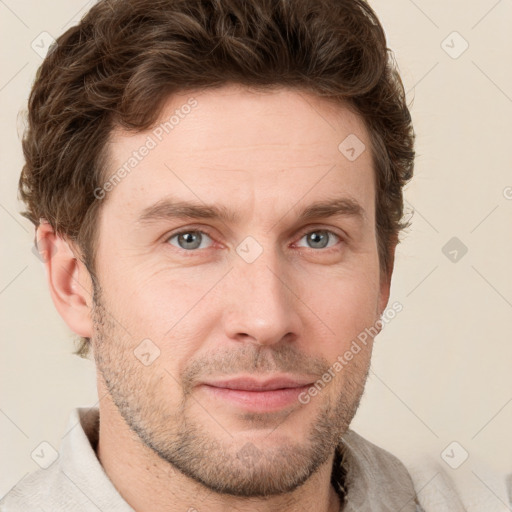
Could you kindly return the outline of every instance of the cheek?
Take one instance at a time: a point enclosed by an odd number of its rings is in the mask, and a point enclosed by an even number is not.
[[[128,331],[131,336],[123,336],[131,346],[127,349],[135,349],[142,340],[148,339],[158,348],[159,354],[155,367],[163,365],[172,373],[181,366],[183,361],[189,360],[209,336],[212,324],[215,320],[215,306],[212,302],[212,298],[215,294],[211,291],[220,278],[216,275],[209,275],[197,269],[170,269],[157,272],[139,272],[133,270],[124,276],[111,277],[106,286],[111,286],[108,290],[108,303],[116,306],[113,315],[125,329],[119,328],[120,333]]]
[[[348,275],[326,278],[316,278],[312,281],[316,284],[314,291],[309,287],[307,292],[300,295],[303,301],[315,314],[318,319],[316,323],[322,325],[322,331],[330,341],[328,345],[335,357],[349,345],[351,341],[367,328],[373,325],[378,318],[379,285],[378,278],[373,272],[363,276]]]

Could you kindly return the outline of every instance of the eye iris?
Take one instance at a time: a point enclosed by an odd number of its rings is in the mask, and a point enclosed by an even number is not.
[[[199,247],[201,243],[201,234],[198,232],[188,232],[186,233],[182,233],[178,235],[178,242],[182,248],[187,249],[195,249]],[[184,246],[181,242],[185,242]]]
[[[312,242],[314,248],[325,248],[328,242],[328,233],[325,231],[316,231],[307,235],[308,237],[308,242]]]

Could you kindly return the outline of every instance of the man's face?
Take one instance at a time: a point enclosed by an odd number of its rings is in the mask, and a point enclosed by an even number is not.
[[[107,195],[99,223],[99,239],[96,267],[101,290],[93,314],[95,329],[92,344],[101,386],[108,392],[125,421],[147,447],[185,474],[213,490],[241,496],[259,496],[288,492],[301,484],[333,455],[333,450],[355,414],[365,384],[371,353],[371,340],[340,370],[333,369],[359,333],[374,325],[387,301],[388,284],[380,280],[375,223],[375,190],[368,135],[360,118],[344,108],[332,106],[313,96],[288,90],[258,93],[232,86],[195,94],[172,96],[160,118],[168,121],[177,109],[181,115],[172,119],[173,128],[150,130],[135,135],[117,130],[108,148],[111,157],[110,176],[132,158],[130,171]],[[213,216],[188,217],[170,208],[151,208],[165,201],[218,208],[228,214],[224,219]],[[306,403],[304,391],[330,369],[335,377]],[[316,203],[338,200],[338,214],[319,208],[306,218],[300,214]],[[277,377],[292,379],[269,387],[293,386],[286,391],[262,391],[259,385]],[[345,139],[354,144],[354,134],[367,148],[355,160]],[[363,146],[355,146],[356,157]]]

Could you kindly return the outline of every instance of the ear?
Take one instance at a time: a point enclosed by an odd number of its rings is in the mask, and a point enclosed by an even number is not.
[[[379,317],[382,315],[386,308],[389,300],[390,292],[391,280],[394,267],[395,252],[398,242],[398,238],[396,237],[390,244],[388,251],[388,261],[389,263],[387,272],[381,272],[380,281],[379,308],[379,312],[378,310]]]
[[[51,296],[57,310],[71,330],[80,336],[90,338],[93,332],[90,312],[92,311],[92,296],[93,290],[91,277],[87,269],[80,259],[78,250],[75,245],[55,233],[48,221],[42,219],[36,231],[36,241],[38,250],[44,265]]]

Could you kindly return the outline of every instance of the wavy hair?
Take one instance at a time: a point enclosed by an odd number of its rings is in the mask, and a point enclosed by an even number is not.
[[[28,124],[22,142],[25,162],[19,181],[19,194],[27,209],[21,213],[37,226],[45,218],[57,233],[76,243],[95,284],[94,259],[98,233],[96,227],[101,204],[93,192],[108,176],[106,143],[115,126],[139,132],[149,128],[156,122],[164,103],[173,93],[219,87],[228,83],[236,83],[263,90],[275,87],[295,88],[347,105],[362,117],[369,132],[376,187],[376,231],[381,271],[389,273],[393,265],[391,248],[397,243],[400,230],[408,225],[403,219],[403,186],[412,178],[414,162],[414,132],[402,82],[379,20],[365,0],[99,0],[79,22],[59,37],[38,70],[28,102]],[[82,338],[77,354],[86,356],[89,338]]]

